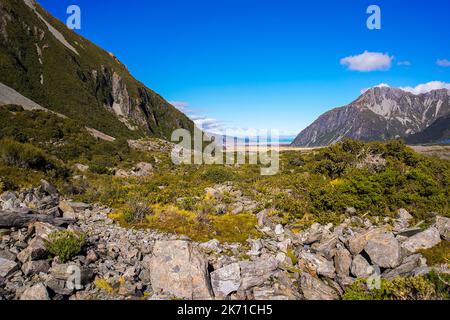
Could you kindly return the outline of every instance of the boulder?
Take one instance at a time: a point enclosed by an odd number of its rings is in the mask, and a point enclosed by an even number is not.
[[[34,238],[34,239],[30,241],[28,246],[17,255],[17,259],[21,262],[24,263],[31,260],[34,261],[34,260],[38,260],[46,258],[48,252],[44,242],[42,239],[38,238]]]
[[[450,241],[450,218],[439,216],[436,217],[436,222],[435,224],[443,240]]]
[[[324,234],[324,228],[318,223],[314,223],[310,228],[303,232],[299,234],[299,242],[306,245],[309,245],[315,242],[320,241],[322,237]]]
[[[401,259],[401,249],[400,245],[398,241],[392,233],[379,233],[369,239],[364,249],[364,250],[369,256],[373,264],[377,265],[382,268],[393,268],[397,267],[400,263]]]
[[[20,297],[20,300],[37,300],[41,301],[46,300],[50,300],[49,295],[47,289],[44,284],[40,283],[38,283],[29,288],[28,288],[24,291]]]
[[[386,271],[382,276],[383,277],[387,279],[393,279],[397,277],[404,277],[411,276],[413,271],[414,270],[419,267],[421,267],[424,259],[421,254],[417,254],[406,257],[403,261],[401,265],[394,269]]]
[[[154,247],[152,255],[150,259],[148,267],[150,271],[152,288],[156,293],[160,292],[172,295],[180,298],[200,300],[213,298],[212,297],[208,274],[208,263],[202,254],[193,246],[191,242],[178,240],[172,241],[156,241]]]
[[[141,177],[148,176],[152,174],[153,172],[153,168],[152,164],[144,162],[140,162],[132,169],[133,173],[134,176]]]
[[[413,218],[409,213],[409,212],[404,209],[399,209],[397,212],[396,218],[394,222],[394,231],[397,232],[401,231],[408,228],[409,226],[410,220],[414,219]]]
[[[397,211],[396,219],[400,220],[409,221],[413,219],[413,218],[410,213],[406,210],[402,208]]]
[[[281,224],[277,224],[279,225],[276,225],[274,231],[277,236],[279,236],[283,234],[284,233],[284,229],[282,225]]]
[[[8,250],[0,250],[0,258],[2,258],[8,260],[15,261],[16,259],[16,254],[15,254]]]
[[[72,208],[74,212],[79,213],[89,209],[92,209],[92,205],[90,204],[85,203],[81,202],[70,202],[66,203]]]
[[[370,265],[364,257],[360,255],[357,255],[353,260],[351,266],[351,272],[355,277],[360,278],[365,278],[369,277],[375,272],[374,268]]]
[[[233,263],[215,271],[211,273],[211,282],[213,291],[216,298],[226,298],[229,294],[238,290],[241,284],[241,273],[239,263]]]
[[[5,259],[1,257],[0,258],[0,278],[6,278],[18,269],[18,264],[15,262],[11,260]]]
[[[50,265],[48,261],[46,260],[41,260],[37,261],[29,261],[23,264],[22,266],[22,270],[25,275],[26,276],[30,276],[41,273],[46,273],[50,269]]]
[[[343,248],[341,248],[336,251],[334,258],[334,262],[337,275],[341,276],[341,277],[345,276],[349,276],[351,266],[352,262],[352,257],[350,253],[347,249]]]
[[[369,240],[370,239],[376,235],[385,231],[381,228],[374,228],[376,229],[372,229],[364,231],[355,235],[348,240],[348,248],[350,252],[354,255],[357,255],[361,253]]]
[[[50,224],[42,222],[35,222],[32,224],[32,228],[34,228],[35,236],[47,241],[49,240],[49,235],[59,230],[58,228]]]
[[[213,239],[206,242],[199,244],[199,247],[207,252],[214,252],[218,253],[222,252],[222,249],[220,247],[220,243],[217,239]]]
[[[239,262],[240,267],[241,271],[241,283],[240,290],[246,290],[251,288],[262,284],[274,274],[278,267],[278,261],[275,256],[263,255],[260,258],[254,261],[243,261]]]
[[[322,238],[320,242],[318,242],[314,243],[311,247],[312,250],[323,254],[329,259],[331,260],[333,257],[335,253],[336,245],[337,245],[339,241],[338,236],[339,238],[338,234],[332,234],[330,235]]]
[[[335,290],[318,279],[303,271],[300,278],[300,285],[303,295],[306,300],[336,300],[340,298]]]
[[[402,244],[402,247],[409,252],[414,253],[421,249],[428,249],[433,247],[441,242],[440,234],[437,228],[432,227],[411,237]]]
[[[336,274],[335,273],[335,269],[333,261],[328,260],[324,257],[318,254],[315,254],[307,252],[301,252],[298,257],[301,260],[303,260],[313,267],[314,270],[317,274],[325,276],[329,278],[334,278]],[[302,261],[298,262],[301,263]]]

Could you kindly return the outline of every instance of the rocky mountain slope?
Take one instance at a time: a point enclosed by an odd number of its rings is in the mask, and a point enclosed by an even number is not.
[[[386,140],[409,136],[424,130],[440,118],[450,113],[450,91],[443,89],[417,95],[400,89],[385,87],[376,87],[368,90],[355,101],[346,106],[334,109],[322,115],[312,124],[297,136],[292,145],[301,147],[322,146],[332,144],[346,138],[351,138],[365,141]]]
[[[442,143],[446,143],[446,144],[450,143],[450,114],[447,115],[438,119],[432,124],[422,132],[409,136],[406,140],[408,143],[413,144]]]
[[[112,54],[107,52],[70,30],[62,23],[53,17],[33,0],[0,0],[0,104],[18,104],[37,105],[74,119],[84,125],[98,130],[116,138],[135,138],[147,135],[168,139],[175,128],[193,129],[194,125],[192,121],[157,94],[135,79],[121,62]]]

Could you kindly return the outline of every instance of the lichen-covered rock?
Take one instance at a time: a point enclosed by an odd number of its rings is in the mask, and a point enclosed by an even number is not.
[[[436,224],[435,224],[442,238],[447,241],[450,241],[450,218],[439,216],[437,216],[436,219]]]
[[[332,288],[324,283],[320,280],[314,277],[307,273],[302,273],[300,280],[300,285],[303,295],[306,300],[335,300],[339,299],[337,292]]]
[[[402,244],[403,248],[412,253],[414,253],[421,249],[428,249],[433,247],[441,242],[440,234],[437,228],[433,227],[428,229],[411,237]]]
[[[41,260],[37,261],[29,261],[23,264],[22,266],[22,270],[25,275],[25,276],[29,276],[41,273],[46,273],[50,269],[50,265],[48,261],[46,260]]]
[[[268,255],[263,255],[258,259],[254,261],[242,261],[239,263],[241,271],[241,283],[240,290],[246,290],[251,288],[262,284],[274,274],[278,267],[279,263],[276,257]]]
[[[392,233],[379,233],[369,239],[364,249],[364,250],[369,256],[373,264],[377,265],[383,268],[393,268],[397,267],[400,263],[401,259],[401,249],[400,245],[398,241]]]
[[[341,248],[336,251],[334,258],[335,267],[337,275],[342,276],[347,276],[349,275],[352,261],[352,257],[350,253],[347,249],[343,248]]]
[[[366,278],[370,276],[374,273],[374,269],[367,261],[363,256],[359,255],[358,255],[353,259],[351,267],[351,273],[358,278]]]
[[[402,264],[396,268],[391,270],[389,270],[382,275],[384,278],[389,279],[393,279],[397,277],[404,277],[411,276],[413,271],[414,270],[422,266],[424,258],[419,254],[414,254],[416,255],[407,256],[407,257],[403,259]]]
[[[16,262],[6,259],[0,257],[0,278],[5,278],[9,276],[11,274],[18,269],[18,265]]]
[[[313,266],[314,270],[317,274],[325,276],[329,278],[334,278],[336,274],[335,273],[335,268],[333,262],[318,254],[314,254],[307,252],[301,252],[299,256],[299,259],[304,261]]]
[[[30,260],[38,260],[46,258],[47,253],[48,253],[47,249],[43,240],[39,238],[34,238],[34,239],[30,241],[28,247],[23,250],[17,255],[17,259],[21,262],[24,263]]]
[[[153,252],[148,267],[150,271],[152,288],[156,292],[161,292],[181,298],[199,300],[212,298],[211,288],[210,286],[207,265],[207,261],[199,251],[193,247],[192,243],[187,241],[173,240],[175,241],[156,241]]]
[[[369,240],[370,239],[376,235],[385,231],[381,228],[374,228],[376,229],[372,229],[361,232],[355,235],[348,240],[348,248],[350,252],[354,255],[357,255],[361,253]]]
[[[20,300],[37,300],[41,301],[46,300],[50,300],[48,292],[46,287],[42,283],[38,283],[31,287],[26,289],[22,294],[20,297]]]
[[[241,284],[241,273],[239,263],[234,263],[229,265],[215,271],[211,273],[211,282],[215,297],[219,298],[223,298],[228,296],[229,294],[238,290]]]

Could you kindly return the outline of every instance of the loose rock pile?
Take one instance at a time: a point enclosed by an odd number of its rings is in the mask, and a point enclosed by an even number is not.
[[[427,274],[431,269],[418,250],[432,247],[443,241],[448,241],[450,236],[450,218],[436,216],[434,225],[424,230],[410,226],[411,216],[403,209],[399,210],[395,220],[383,225],[373,225],[371,221],[357,217],[349,218],[340,226],[314,224],[298,235],[274,221],[267,210],[258,213],[258,228],[264,236],[260,239],[248,239],[248,245],[220,243],[216,240],[197,244],[184,237],[148,230],[126,229],[114,223],[108,216],[110,208],[62,200],[53,186],[43,180],[40,187],[19,193],[7,192],[0,196],[0,218],[7,214],[28,215],[27,226],[0,229],[0,299],[44,300],[73,299],[169,299],[173,298],[194,299],[339,299],[345,289],[358,278],[392,278]],[[73,230],[85,233],[88,238],[87,244],[77,256],[64,264],[58,257],[50,257],[46,244],[50,234],[61,229]],[[440,272],[449,272],[448,266],[440,266]],[[47,221],[33,217],[50,216]]]

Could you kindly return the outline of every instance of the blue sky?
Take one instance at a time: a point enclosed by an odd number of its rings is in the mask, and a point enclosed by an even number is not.
[[[257,0],[131,0],[124,1],[87,0],[37,0],[50,12],[63,21],[67,20],[66,8],[72,4],[80,5],[82,16],[82,28],[78,32],[100,46],[113,53],[126,64],[134,76],[170,101],[179,102],[190,116],[216,127],[268,129],[277,129],[287,134],[296,134],[324,112],[334,107],[345,105],[356,99],[362,89],[382,83],[400,87],[412,87],[432,81],[450,82],[450,18],[450,2],[445,0],[410,1],[404,0],[347,0],[343,1]],[[368,30],[366,8],[374,3],[381,8],[382,30]],[[376,65],[365,65],[368,59]]]

